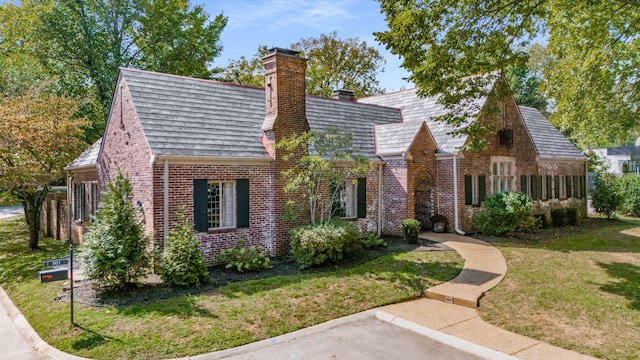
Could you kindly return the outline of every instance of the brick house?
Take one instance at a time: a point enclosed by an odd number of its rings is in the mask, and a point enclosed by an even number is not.
[[[181,207],[192,218],[208,262],[213,263],[220,250],[235,245],[239,239],[250,245],[262,245],[274,255],[288,252],[288,231],[297,224],[282,220],[287,196],[282,189],[286,181],[281,172],[290,167],[274,144],[285,137],[312,129],[321,130],[336,126],[351,132],[357,153],[370,159],[373,167],[366,175],[346,184],[342,204],[345,215],[363,231],[399,236],[403,218],[414,217],[428,225],[431,214],[440,213],[450,218],[450,230],[473,231],[472,216],[485,196],[497,191],[522,189],[536,199],[536,211],[544,212],[553,207],[575,205],[585,215],[584,182],[586,158],[535,110],[517,106],[512,98],[503,99],[503,133],[511,134],[509,145],[501,143],[498,134],[490,135],[488,149],[480,153],[457,151],[467,139],[450,136],[448,126],[430,119],[443,110],[431,99],[418,98],[414,89],[357,100],[347,91],[336,91],[333,99],[305,95],[306,60],[293,51],[275,48],[264,59],[265,89],[128,69],[120,70],[104,136],[92,158],[68,166],[71,201],[75,210],[71,227],[81,229],[86,218],[78,216],[87,212],[91,190],[102,189],[119,170],[127,175],[133,185],[135,202],[144,212],[147,232],[161,249],[168,231],[176,221],[176,213]]]

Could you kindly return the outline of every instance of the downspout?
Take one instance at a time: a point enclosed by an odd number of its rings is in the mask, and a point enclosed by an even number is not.
[[[457,161],[456,163],[457,156],[457,152],[453,152],[453,180],[454,202],[454,230],[459,234],[464,236],[465,232],[459,229],[459,222],[458,199],[458,193],[457,170]]]
[[[378,168],[379,168],[378,173],[378,225],[377,230],[378,228],[377,234],[379,238],[382,234],[382,213],[383,209],[382,205],[383,197],[383,164],[381,163]]]
[[[168,182],[169,178],[169,163],[167,159],[164,160],[163,179],[163,226],[164,234],[163,249],[166,249],[168,236],[169,226],[168,222],[169,220],[169,186]]]

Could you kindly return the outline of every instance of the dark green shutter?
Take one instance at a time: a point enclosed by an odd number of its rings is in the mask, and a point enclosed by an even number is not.
[[[485,175],[479,175],[478,178],[478,201],[481,203],[485,200],[486,196],[486,179]]]
[[[530,180],[531,182],[531,196],[533,200],[538,200],[538,189],[537,176],[531,176]]]
[[[525,175],[521,175],[521,192],[526,195],[528,195],[528,177]]]
[[[544,185],[543,180],[543,176],[538,176],[537,179],[538,186],[537,191],[538,189],[538,194],[537,198],[540,200],[544,199],[543,198],[543,189]]]
[[[473,197],[472,180],[472,176],[470,175],[464,175],[465,195],[465,205],[472,205],[473,203]]]
[[[551,175],[547,175],[546,178],[546,199],[550,199],[553,198],[552,180],[552,176]]]
[[[586,181],[586,177],[583,175],[580,176],[581,184],[581,198],[583,198],[587,197]]]
[[[357,218],[366,218],[367,209],[366,194],[366,178],[358,178],[357,189]]]
[[[578,198],[579,194],[578,176],[576,175],[574,175],[573,178],[573,192],[574,198]]]
[[[560,177],[557,175],[555,175],[554,178],[554,188],[555,198],[560,198]]]
[[[249,227],[249,214],[250,204],[249,183],[249,179],[236,179],[236,228],[244,228]]]
[[[572,194],[572,188],[571,184],[572,184],[571,178],[573,178],[569,175],[567,175],[566,177],[565,175],[566,193],[566,198],[570,198]]]
[[[197,232],[206,232],[208,229],[207,208],[208,206],[208,183],[206,179],[193,179],[193,199],[194,221],[194,227]]]

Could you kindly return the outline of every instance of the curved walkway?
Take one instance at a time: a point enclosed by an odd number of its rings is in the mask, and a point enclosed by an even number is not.
[[[548,359],[585,360],[594,358],[554,346],[498,328],[483,321],[475,310],[485,292],[496,286],[505,277],[507,270],[506,260],[500,251],[488,243],[472,238],[450,233],[421,233],[421,238],[443,243],[458,252],[465,261],[463,269],[456,279],[426,290],[426,298],[387,306],[380,308],[378,318],[405,328],[414,328],[421,331],[436,330],[435,335],[446,339],[446,335],[460,339],[522,359]]]

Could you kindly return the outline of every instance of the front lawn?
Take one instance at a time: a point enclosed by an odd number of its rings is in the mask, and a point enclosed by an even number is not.
[[[640,225],[636,224],[591,219],[597,225],[582,233],[566,234],[560,237],[541,240],[505,239],[491,243],[505,255],[508,266],[508,273],[504,280],[481,300],[479,311],[483,319],[493,324],[514,332],[582,353],[605,359],[640,359],[640,238],[620,232]]]
[[[279,274],[275,276],[231,283],[223,286],[209,285],[187,295],[182,291],[151,291],[146,298],[136,291],[136,300],[132,302],[122,301],[123,305],[91,306],[75,301],[75,319],[79,327],[69,325],[69,299],[53,300],[63,292],[64,282],[39,283],[37,271],[42,269],[42,261],[65,255],[69,245],[63,242],[46,239],[41,241],[42,252],[29,252],[27,248],[27,232],[23,220],[0,221],[0,284],[44,340],[63,351],[94,359],[156,359],[188,356],[220,350],[271,337],[372,308],[421,296],[425,289],[454,278],[462,268],[463,260],[454,251],[405,251],[391,253],[354,266],[347,260],[318,269],[306,271],[292,270],[290,275]],[[152,296],[159,293],[163,298]]]

